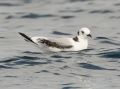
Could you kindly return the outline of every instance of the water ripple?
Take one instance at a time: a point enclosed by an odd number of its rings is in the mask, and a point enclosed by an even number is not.
[[[96,37],[95,40],[102,39],[107,39],[108,40],[110,38],[104,37]]]
[[[0,61],[0,63],[4,63],[13,62],[19,60],[18,58],[11,58],[9,59]]]
[[[99,57],[109,58],[120,59],[120,50],[117,51],[105,52],[98,54],[101,56]]]
[[[10,15],[8,16],[4,19],[9,19],[16,18],[14,16]]]
[[[4,7],[8,6],[6,7],[10,6],[8,7],[13,6],[20,6],[20,4],[16,4],[10,3],[0,3],[0,6],[6,6]]]
[[[9,75],[3,77],[12,78],[17,78],[17,76]]]
[[[32,54],[43,54],[39,52],[38,52],[26,51],[21,53]]]
[[[66,87],[61,88],[63,89],[80,89],[80,87],[75,87],[70,86]]]
[[[67,58],[68,59],[72,57],[68,56],[62,56],[58,55],[54,55],[50,57],[55,58]]]
[[[67,0],[70,2],[83,2],[90,1],[94,1],[92,0]]]
[[[44,64],[48,64],[52,62],[51,61],[46,59],[47,58],[43,58],[28,56],[14,56],[16,57],[5,59],[7,60],[1,60],[0,63],[6,65],[4,66],[1,65],[1,68],[9,68],[10,66],[10,68],[18,65],[31,66]]]
[[[98,14],[102,14],[113,13],[113,11],[111,10],[93,10],[88,13],[94,14],[97,13]]]
[[[73,85],[75,83],[66,83],[64,84],[60,84],[63,85]]]
[[[39,57],[27,56],[15,56],[20,59],[25,59],[34,60],[41,59]]]
[[[55,17],[55,15],[49,14],[41,14],[29,13],[29,14],[21,16],[21,18],[32,18],[30,19],[40,18],[53,17]]]
[[[0,69],[13,69],[13,67],[11,67],[4,65],[0,65]]]
[[[62,75],[59,73],[52,73],[55,75]]]
[[[1,35],[0,39],[5,39],[7,37],[2,37]]]
[[[13,65],[22,65],[31,66],[43,64],[47,64],[51,62],[41,62],[29,61],[17,61],[16,63],[15,61]]]
[[[72,16],[66,15],[68,16],[61,16],[62,19],[70,19],[75,17],[76,16]]]
[[[110,44],[114,45],[118,45],[119,47],[120,44],[118,43],[117,43],[110,41],[99,41],[102,43]]]
[[[68,12],[76,13],[83,12],[85,11],[82,9],[72,10],[66,9],[68,10],[61,10],[58,12],[62,13],[61,12],[63,13]]]
[[[106,37],[96,37],[95,40],[100,40],[101,43],[109,44],[116,45],[120,45],[120,43],[117,43],[116,41]]]
[[[85,63],[78,63],[79,66],[83,68],[95,70],[117,70],[115,69],[109,69],[101,67],[96,65]]]
[[[113,19],[120,19],[120,16],[111,16],[108,18]]]
[[[120,3],[115,3],[117,4],[113,4],[116,6],[120,6]]]
[[[41,72],[49,73],[49,71],[47,70],[42,70],[34,73],[43,73]]]

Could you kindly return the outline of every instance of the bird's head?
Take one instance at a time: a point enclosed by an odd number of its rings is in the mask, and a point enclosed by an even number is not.
[[[77,36],[82,38],[86,38],[91,37],[92,38],[91,34],[90,33],[90,29],[86,27],[82,27],[77,33]]]

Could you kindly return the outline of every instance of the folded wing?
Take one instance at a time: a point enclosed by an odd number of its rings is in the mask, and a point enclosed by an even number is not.
[[[49,39],[39,38],[37,39],[38,43],[39,44],[43,44],[49,47],[53,47],[61,49],[67,49],[72,47],[72,45],[68,43],[70,43],[71,42],[66,42],[66,40],[62,38],[61,40],[61,38],[55,39]]]

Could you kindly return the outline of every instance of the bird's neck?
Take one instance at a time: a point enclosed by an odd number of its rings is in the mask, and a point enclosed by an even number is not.
[[[88,40],[87,39],[87,37],[82,35],[78,36],[77,35],[78,39]]]
[[[73,40],[76,42],[79,42],[81,40],[88,40],[86,37],[82,36],[75,36],[74,38],[73,36]]]

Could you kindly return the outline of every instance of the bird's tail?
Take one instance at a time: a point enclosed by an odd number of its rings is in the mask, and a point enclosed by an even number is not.
[[[31,39],[32,38],[23,33],[19,32],[20,35],[26,39],[24,40],[28,40],[27,41],[37,44]]]

